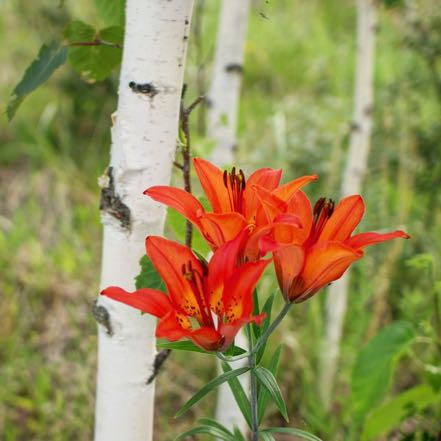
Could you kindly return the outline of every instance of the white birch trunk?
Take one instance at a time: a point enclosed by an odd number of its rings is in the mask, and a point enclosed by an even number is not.
[[[220,17],[212,76],[212,80],[209,92],[208,123],[207,133],[209,138],[215,140],[215,146],[210,159],[215,163],[224,165],[233,163],[236,141],[236,132],[238,107],[240,92],[244,54],[244,48],[250,4],[250,0],[223,0],[221,6]]]
[[[344,172],[341,190],[342,197],[360,192],[362,181],[367,168],[372,122],[374,67],[375,40],[377,17],[377,12],[374,0],[357,0],[357,50],[354,95],[354,115],[347,162]],[[325,407],[329,408],[338,361],[341,337],[347,306],[347,296],[349,284],[349,270],[342,278],[332,284],[327,291],[326,306],[327,317],[325,335],[322,345],[320,373],[320,391]]]
[[[128,290],[134,290],[134,278],[139,272],[139,259],[145,253],[144,240],[147,235],[162,233],[165,213],[164,207],[143,195],[143,190],[152,185],[169,183],[176,145],[180,101],[186,52],[186,46],[193,0],[126,0],[126,27],[116,120],[112,133],[110,172],[114,182],[108,182],[103,194],[110,192],[113,196],[104,201],[102,216],[104,230],[101,287],[116,285]],[[109,335],[105,326],[99,326],[98,362],[95,441],[152,441],[154,397],[154,384],[146,385],[146,381],[152,372],[152,365],[155,355],[155,319],[127,306],[101,296],[94,311],[102,324],[110,324],[113,335]],[[132,82],[143,84],[150,83],[151,87],[137,88]]]
[[[212,76],[212,80],[209,93],[208,122],[207,134],[210,139],[214,140],[215,146],[210,158],[212,162],[221,167],[232,164],[234,160],[235,147],[237,142],[237,120],[244,54],[244,49],[250,5],[250,0],[222,0]],[[244,434],[247,426],[227,383],[223,383],[218,389],[216,412],[216,420],[227,427],[237,426]],[[241,331],[236,338],[236,344],[242,347],[247,348],[247,340]],[[240,380],[245,390],[249,390],[249,378],[241,375]],[[248,362],[244,359],[231,364],[234,369],[245,366]]]

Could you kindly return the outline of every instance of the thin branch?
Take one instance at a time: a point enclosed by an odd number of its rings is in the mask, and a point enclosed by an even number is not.
[[[99,46],[101,45],[115,48],[120,49],[124,48],[121,44],[117,43],[109,42],[98,37],[94,39],[96,40],[90,41],[84,41],[72,42],[67,45],[70,46],[75,46],[73,47],[82,46]]]

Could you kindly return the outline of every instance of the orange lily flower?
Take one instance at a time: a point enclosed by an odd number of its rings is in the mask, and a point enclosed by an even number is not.
[[[243,239],[240,234],[235,240],[225,243],[213,255],[207,266],[201,262],[189,248],[164,238],[151,236],[146,239],[146,247],[147,253],[161,276],[167,288],[167,294],[158,290],[146,288],[130,293],[118,287],[109,287],[103,290],[102,294],[153,315],[159,318],[155,336],[173,341],[186,337],[202,348],[209,351],[224,351],[229,347],[241,327],[253,320],[260,325],[263,315],[253,316],[252,293],[260,277],[270,260],[263,260],[237,266],[237,256]]]
[[[265,249],[273,251],[274,263],[280,288],[285,298],[292,302],[299,303],[308,299],[324,286],[340,278],[351,264],[362,257],[364,248],[373,244],[397,238],[410,238],[408,234],[399,230],[384,234],[369,232],[352,235],[354,230],[362,219],[365,209],[364,200],[358,195],[346,197],[334,208],[334,201],[323,198],[319,199],[313,210],[308,198],[302,191],[298,191],[289,201],[288,213],[293,212],[301,219],[302,229],[292,225],[278,225],[261,239]],[[260,194],[262,202],[267,207],[274,207],[274,202]]]
[[[276,170],[269,168],[261,168],[254,172],[247,181],[242,170],[237,171],[234,167],[231,172],[223,171],[206,160],[199,158],[194,158],[194,167],[204,191],[211,205],[213,212],[207,213],[198,199],[191,194],[181,189],[168,186],[152,186],[143,193],[156,200],[163,203],[176,210],[188,219],[198,228],[213,250],[217,249],[222,244],[234,238],[246,228],[253,239],[247,247],[246,260],[255,260],[262,255],[257,248],[259,244],[259,238],[268,231],[268,227],[274,219],[268,220],[263,211],[258,192],[265,192],[281,201],[282,206],[299,189],[309,182],[318,179],[315,175],[302,177],[280,186],[281,170]],[[291,216],[289,221],[298,225],[298,220]]]

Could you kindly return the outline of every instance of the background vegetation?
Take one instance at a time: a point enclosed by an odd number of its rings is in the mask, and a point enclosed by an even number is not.
[[[116,106],[117,69],[112,78],[91,85],[66,65],[45,85],[25,101],[11,124],[2,115],[0,123],[0,439],[7,441],[54,440],[88,440],[92,438],[96,357],[96,325],[90,311],[98,290],[100,256],[99,189],[96,181],[108,162],[110,116]],[[296,308],[277,335],[285,347],[279,372],[293,425],[334,441],[359,440],[367,420],[356,422],[351,394],[351,374],[360,349],[387,324],[405,322],[417,337],[400,352],[389,387],[369,411],[377,417],[390,400],[415,386],[428,385],[435,391],[441,386],[440,260],[441,240],[441,74],[441,13],[438,0],[388,1],[381,4],[377,39],[373,146],[363,194],[369,208],[361,229],[366,230],[403,228],[412,235],[412,241],[397,241],[369,250],[365,259],[355,266],[338,376],[332,408],[327,413],[319,398],[317,382],[318,359],[324,322],[324,292]],[[261,165],[284,168],[284,179],[317,172],[321,180],[308,189],[310,197],[324,195],[337,199],[351,121],[355,46],[355,8],[352,0],[257,0],[250,19],[240,117],[238,162],[246,171]],[[104,24],[92,2],[79,1],[0,2],[1,61],[0,92],[4,103],[41,45],[61,35],[67,23],[76,18],[100,26]],[[179,363],[187,356],[174,352],[157,381],[156,440],[167,441],[193,423],[195,418],[206,414],[200,408],[176,421],[171,415],[214,373],[212,359],[188,365]],[[189,99],[208,89],[219,0],[198,0],[190,47],[187,77]],[[434,398],[424,405],[417,399],[407,399],[392,431],[365,439],[418,440],[439,440],[441,435],[441,411]],[[193,118],[196,155],[208,152],[211,144],[204,138],[203,109]],[[271,273],[262,283],[268,291],[275,285]],[[409,5],[413,7],[418,21],[408,20]],[[267,416],[275,421],[281,417],[271,407]],[[390,408],[382,413],[394,415]]]

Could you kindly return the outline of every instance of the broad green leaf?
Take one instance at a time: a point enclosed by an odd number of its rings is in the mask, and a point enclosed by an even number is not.
[[[242,385],[237,377],[228,380],[231,391],[241,412],[250,428],[252,424],[251,419],[251,407],[250,402],[246,393],[244,390]],[[224,372],[229,372],[233,370],[228,363],[222,361],[221,365]]]
[[[291,435],[297,437],[298,437],[311,441],[322,441],[321,439],[314,435],[308,432],[299,429],[283,427],[279,427],[275,428],[270,428],[259,431],[259,435],[261,433],[278,433]]]
[[[258,421],[260,425],[264,417],[270,396],[270,395],[266,388],[261,388],[259,392],[257,409],[258,411]],[[282,345],[279,345],[274,352],[271,358],[270,362],[268,366],[268,370],[276,377],[279,365],[280,358],[282,349]]]
[[[230,379],[241,375],[248,371],[249,371],[250,367],[244,367],[222,374],[208,383],[202,388],[177,412],[176,417],[180,416],[186,412],[195,404],[208,394],[209,392]]]
[[[98,13],[100,17],[106,25],[115,25],[124,26],[124,16],[125,0],[95,0],[95,5],[97,9]]]
[[[163,349],[168,349],[186,351],[202,353],[212,355],[215,353],[206,351],[196,345],[190,341],[182,341],[172,342],[162,341],[157,343],[157,347]]]
[[[176,210],[168,208],[167,213],[167,222],[180,242],[185,243],[186,219],[179,213]],[[192,247],[195,251],[203,256],[207,256],[210,252],[210,248],[205,240],[200,233],[197,228],[193,227],[192,242]]]
[[[361,441],[368,441],[376,439],[382,435],[386,434],[397,427],[404,420],[412,416],[421,414],[423,410],[429,406],[441,401],[441,395],[426,384],[422,384],[406,391],[400,394],[376,409],[369,414],[363,429]]]
[[[352,398],[354,413],[357,418],[360,422],[370,409],[382,400],[387,390],[393,370],[395,360],[407,346],[414,337],[414,331],[411,325],[406,322],[397,322],[380,331],[358,354],[353,370],[352,377]]]
[[[226,441],[236,441],[233,435],[226,434],[225,432],[214,427],[204,425],[206,426],[199,426],[192,429],[178,436],[175,441],[183,440],[192,436],[203,433],[211,435],[221,440]]]
[[[284,419],[288,422],[289,420],[285,403],[281,393],[280,389],[274,376],[271,371],[263,367],[257,367],[254,371],[257,378],[260,383],[268,392],[270,396],[276,404]]]
[[[122,55],[122,49],[111,45],[122,45],[123,41],[123,28],[118,26],[113,26],[97,31],[91,26],[83,22],[77,20],[70,23],[65,30],[64,34],[69,44],[69,61],[73,68],[89,81],[100,81],[110,76],[113,70],[120,64]],[[80,43],[91,43],[96,42],[102,40],[102,44],[92,45],[80,45]]]
[[[266,315],[266,316],[261,326],[261,334],[262,334],[267,330],[270,325],[271,321],[272,308],[274,300],[276,293],[272,293],[268,298],[265,303],[262,310]],[[261,347],[257,353],[256,358],[256,363],[260,363],[261,360],[265,351],[266,346],[267,344],[267,340]]]
[[[67,48],[60,45],[59,42],[54,41],[48,44],[43,44],[39,51],[37,58],[29,65],[20,81],[16,86],[13,91],[7,106],[7,116],[9,121],[12,120],[18,108],[26,96],[32,92],[48,80],[58,67],[65,63],[67,56]]]
[[[135,283],[136,289],[145,288],[150,288],[159,290],[166,291],[166,289],[161,277],[148,256],[144,255],[140,260],[141,271],[139,275],[135,277]]]

